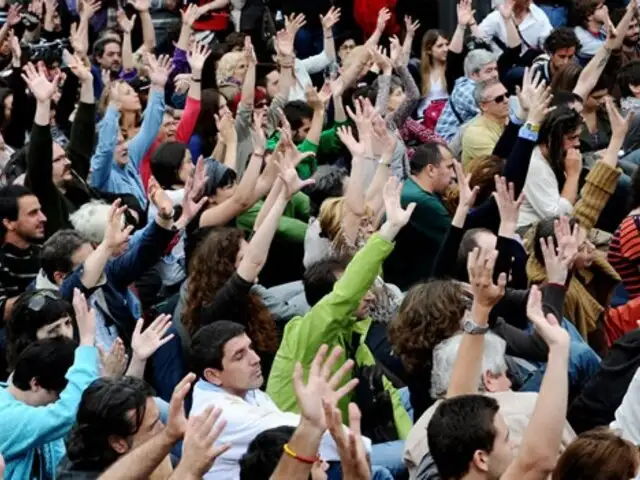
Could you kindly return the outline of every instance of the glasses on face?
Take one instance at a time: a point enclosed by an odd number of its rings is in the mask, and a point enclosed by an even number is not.
[[[264,101],[257,102],[254,107],[257,109],[265,108],[267,106],[267,102],[266,100],[262,100]]]
[[[508,94],[506,93],[498,96],[493,99],[492,102],[494,102],[497,104],[503,103],[504,102],[508,100]]]
[[[46,299],[58,300],[60,298],[54,291],[48,290],[43,290],[33,295],[29,301],[27,305],[30,311],[39,312],[43,308],[46,302]]]

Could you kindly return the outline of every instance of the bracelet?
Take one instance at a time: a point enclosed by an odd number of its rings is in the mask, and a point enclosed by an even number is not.
[[[326,39],[332,39],[333,37],[333,35],[328,36],[326,35],[323,37]]]
[[[191,78],[191,81],[196,83],[200,83],[201,82],[201,78]]]
[[[526,123],[525,123],[524,127],[532,132],[537,133],[540,131],[540,124],[532,123],[533,122],[528,122]]]
[[[257,157],[265,159],[264,158],[265,156],[265,152],[260,153],[258,152],[253,152],[252,155]]]
[[[319,456],[313,457],[308,457],[302,456],[296,453],[290,448],[287,442],[283,447],[284,452],[289,456],[296,460],[300,461],[300,462],[312,465],[317,462],[321,458]]]

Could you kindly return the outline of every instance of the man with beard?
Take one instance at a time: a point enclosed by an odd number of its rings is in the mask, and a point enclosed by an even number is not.
[[[640,47],[639,43],[640,37],[640,26],[637,14],[632,18],[622,44],[622,49],[612,53],[613,61],[620,62],[615,65],[616,68],[610,71],[614,71],[632,61],[640,58]],[[612,22],[617,24],[626,13],[625,7],[614,11],[611,15]]]
[[[39,269],[39,259],[40,245],[34,243],[44,239],[46,218],[42,211],[38,198],[26,187],[18,185],[12,185],[0,189],[0,213],[2,221],[2,243],[0,247],[0,304],[4,320],[9,317],[14,303],[18,296],[25,291],[28,286],[35,278]]]

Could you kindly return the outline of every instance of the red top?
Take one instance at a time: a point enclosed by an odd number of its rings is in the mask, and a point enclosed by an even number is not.
[[[192,136],[201,108],[201,102],[188,96],[187,98],[184,111],[177,127],[175,139],[179,143],[187,144]],[[140,164],[139,171],[145,191],[148,189],[148,182],[151,175],[150,159],[158,145],[164,141],[159,135],[153,143]]]
[[[630,215],[623,220],[611,240],[608,255],[608,261],[620,276],[625,288],[629,294],[631,299],[640,296],[640,216],[636,215]]]

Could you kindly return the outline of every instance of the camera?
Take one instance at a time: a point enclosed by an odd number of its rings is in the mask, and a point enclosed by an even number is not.
[[[25,44],[21,47],[31,62],[43,61],[48,67],[50,67],[57,63],[58,64],[62,64],[63,50],[65,49],[69,49],[69,41],[66,39],[60,39],[50,42],[42,42],[35,44]]]

